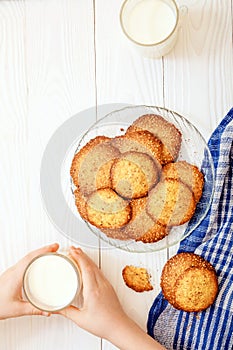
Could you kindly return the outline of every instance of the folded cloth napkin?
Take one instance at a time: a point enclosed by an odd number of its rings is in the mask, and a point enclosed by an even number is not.
[[[185,239],[180,244],[178,252],[194,252],[200,255],[212,264],[215,268],[217,273],[219,285],[219,293],[213,305],[204,311],[196,313],[190,313],[178,310],[173,307],[166,301],[161,292],[156,298],[149,312],[147,325],[148,329],[148,333],[167,349],[218,350],[228,350],[233,349],[233,107],[214,132],[209,140],[208,145],[213,158],[215,171],[215,190],[210,208],[205,218],[195,230]]]

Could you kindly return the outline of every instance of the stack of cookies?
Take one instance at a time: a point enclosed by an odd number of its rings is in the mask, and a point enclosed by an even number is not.
[[[177,254],[167,261],[163,269],[161,277],[161,286],[164,297],[168,300],[168,302],[176,308],[189,312],[196,312],[204,310],[213,304],[218,292],[218,282],[216,273],[214,268],[210,263],[200,256],[196,254],[187,252]]]
[[[174,125],[158,115],[148,114],[139,117],[129,126],[124,135],[111,138],[104,136],[98,136],[91,140],[75,154],[71,166],[70,173],[75,189],[74,193],[76,206],[82,218],[98,228],[109,237],[116,239],[141,241],[145,243],[151,243],[163,239],[169,232],[171,227],[184,224],[193,216],[196,206],[202,194],[204,179],[203,175],[197,167],[185,161],[176,161],[179,155],[182,139],[181,133]]]

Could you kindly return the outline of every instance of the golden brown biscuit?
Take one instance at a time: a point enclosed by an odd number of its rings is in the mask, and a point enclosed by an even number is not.
[[[112,143],[114,147],[118,148],[121,153],[125,153],[131,151],[145,153],[152,157],[159,169],[161,169],[162,157],[162,142],[157,138],[153,134],[146,130],[142,130],[134,132],[126,133],[125,135],[119,136],[112,139]]]
[[[126,133],[133,132],[140,130],[147,130],[153,134],[161,141],[163,145],[162,156],[163,160],[163,164],[167,164],[167,163],[175,161],[177,158],[180,150],[182,137],[181,133],[175,126],[175,125],[165,120],[162,116],[151,114],[141,116],[134,121],[132,125],[128,128]]]
[[[154,223],[153,227],[149,230],[143,234],[138,238],[134,239],[137,241],[140,241],[144,243],[154,243],[160,240],[161,240],[169,234],[170,228],[166,226],[163,226],[158,223]]]
[[[88,215],[87,217],[86,207],[87,197],[84,196],[79,189],[74,190],[75,204],[81,217],[85,220],[88,221]]]
[[[106,236],[110,238],[124,241],[129,240],[132,238],[128,237],[124,231],[125,226],[127,226],[127,223],[126,225],[120,228],[114,228],[116,229],[108,228],[101,228],[101,230]]]
[[[162,172],[162,179],[167,178],[171,178],[176,179],[181,181],[189,187],[193,192],[196,202],[197,203],[200,199],[202,195],[203,188],[204,182],[204,177],[200,170],[199,170],[197,166],[191,164],[185,161],[178,161],[174,163],[170,163],[164,166]]]
[[[164,265],[161,276],[161,286],[164,296],[172,305],[176,307],[175,297],[174,290],[176,282],[180,275],[181,275],[188,269],[193,267],[204,268],[209,270],[214,271],[214,269],[212,265],[202,257],[196,254],[187,252],[183,252],[178,254],[177,254],[168,260],[166,264]]]
[[[71,167],[70,170],[70,174],[72,178],[74,185],[78,187],[79,183],[78,179],[79,177],[79,173],[81,164],[83,160],[90,151],[90,150],[103,142],[107,141],[110,139],[108,137],[102,136],[98,136],[93,139],[92,139],[76,153],[72,161]]]
[[[131,214],[131,218],[129,222],[123,227],[119,229],[111,230],[113,229],[106,229],[102,230],[108,237],[125,240],[135,239],[136,240],[143,240],[143,236],[148,233],[148,241],[153,242],[152,238],[157,240],[163,238],[161,235],[153,232],[153,227],[156,226],[155,222],[151,218],[145,211],[146,206],[147,196],[142,198],[136,199],[130,201],[132,211]]]
[[[87,195],[91,193],[97,189],[102,188],[110,187],[111,182],[110,177],[110,171],[113,161],[121,154],[116,148],[112,146],[110,142],[110,138],[103,136],[98,136],[91,140],[74,156],[71,167],[70,172],[74,185],[79,188],[79,189],[83,194]]]
[[[207,270],[211,272],[212,276],[214,276],[214,285],[216,285],[216,275],[214,267],[207,261],[199,255],[192,253],[187,252],[183,252],[175,255],[167,261],[163,268],[161,276],[161,283],[160,283],[164,297],[167,299],[170,304],[177,308],[181,308],[184,310],[182,302],[183,303],[180,292],[181,290],[180,286],[184,283],[184,286],[186,280],[179,283],[177,288],[177,282],[181,276],[185,276],[185,271],[196,268],[199,270]],[[178,290],[176,295],[175,290]],[[182,307],[179,306],[182,304]]]
[[[147,195],[148,191],[158,182],[159,178],[159,171],[151,157],[146,154],[137,152],[127,152],[120,155],[114,162],[111,169],[111,180],[112,184],[111,187],[120,195],[125,198],[139,198]]]
[[[168,234],[168,228],[157,223],[153,221],[149,215],[147,214],[146,209],[147,197],[142,197],[144,198],[135,199],[131,201],[132,213],[131,219],[128,223],[123,229],[125,235],[137,241],[141,241],[144,243],[152,243],[162,239]]]
[[[164,238],[169,232],[169,228],[154,222],[151,218],[146,211],[146,205],[147,197],[142,197],[144,198],[135,199],[130,202],[132,210],[131,217],[130,221],[126,225],[121,228],[117,229],[101,229],[108,237],[121,240],[130,240],[132,239],[136,241],[140,241],[144,243],[153,243],[158,241]]]
[[[140,292],[149,291],[153,289],[153,287],[150,282],[150,276],[145,268],[137,267],[130,265],[126,265],[122,271],[122,275],[125,283],[128,287],[136,291],[136,292]]]
[[[178,180],[172,179],[166,179],[163,181],[158,183],[148,194],[147,209],[148,214],[151,216],[153,220],[163,225],[170,226],[174,226],[181,225],[188,221],[193,215],[195,211],[196,205],[194,197],[192,191],[184,184]]]
[[[174,295],[176,308],[181,309],[188,312],[196,312],[204,310],[210,306],[214,301],[217,295],[218,291],[218,284],[216,274],[213,270],[201,267],[190,267],[183,272],[178,278],[175,284],[174,289]]]
[[[86,205],[86,211],[89,222],[93,225],[99,228],[119,228],[127,224],[131,217],[131,207],[129,202],[123,199],[119,196],[110,188],[106,188],[104,189],[100,189],[92,193],[88,198]]]

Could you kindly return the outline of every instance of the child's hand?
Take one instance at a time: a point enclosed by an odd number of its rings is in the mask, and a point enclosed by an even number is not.
[[[76,261],[80,268],[83,281],[83,297],[84,303],[81,309],[71,306],[63,310],[59,311],[60,314],[70,319],[82,328],[100,337],[107,338],[110,329],[119,322],[121,322],[121,319],[126,317],[126,316],[121,306],[117,296],[112,286],[103,275],[101,271],[91,259],[79,248],[72,247],[70,250],[71,257]]]
[[[93,334],[108,340],[118,347],[123,350],[166,350],[162,346],[144,332],[133,320],[129,318],[123,310],[116,294],[111,284],[109,283],[100,270],[90,258],[80,249],[72,247],[70,251],[72,258],[76,261],[80,268],[83,281],[83,296],[84,302],[83,307],[79,309],[73,306],[70,306],[63,310],[59,311],[60,314],[74,321],[77,325]]]
[[[0,319],[3,319],[28,315],[40,315],[49,316],[49,313],[40,311],[34,307],[28,302],[23,300],[22,295],[22,285],[23,275],[25,270],[27,266],[33,258],[41,254],[52,252],[57,252],[59,245],[55,243],[51,245],[38,249],[28,254],[17,263],[13,266],[6,270],[0,277]]]

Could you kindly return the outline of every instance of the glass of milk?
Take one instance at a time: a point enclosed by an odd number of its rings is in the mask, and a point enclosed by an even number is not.
[[[80,272],[77,266],[68,256],[57,253],[45,253],[47,254],[40,255],[33,259],[26,268],[23,279],[23,287],[24,293],[29,302],[37,308],[49,312],[54,312],[62,309],[71,304],[79,293],[82,285]]]
[[[152,58],[159,58],[169,53],[176,43],[178,29],[179,15],[178,6],[174,0],[125,0],[121,7],[120,16],[120,21],[122,29],[127,38],[141,51],[143,55]]]

